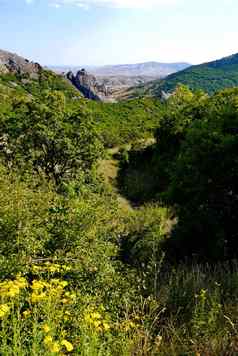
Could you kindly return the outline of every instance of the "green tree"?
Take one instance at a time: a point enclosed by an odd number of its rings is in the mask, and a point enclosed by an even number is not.
[[[5,120],[2,128],[7,141],[6,145],[8,154],[5,153],[5,160],[11,161],[11,165],[16,164],[22,168],[29,168],[30,165],[38,172],[44,172],[48,178],[53,179],[57,185],[64,178],[73,178],[79,169],[85,171],[91,169],[93,165],[102,154],[103,148],[96,130],[90,117],[83,116],[81,111],[68,111],[65,106],[65,98],[62,92],[55,92],[47,93],[44,103],[39,103],[35,100],[21,99],[13,103],[12,112],[7,121]]]
[[[173,167],[170,172],[170,183],[167,195],[171,203],[176,205],[179,217],[179,223],[175,231],[172,241],[173,250],[181,256],[197,254],[201,257],[218,258],[231,258],[237,255],[238,249],[237,220],[238,216],[238,160],[237,156],[238,148],[238,98],[237,91],[230,90],[219,94],[210,99],[206,114],[202,119],[193,123],[187,131]]]

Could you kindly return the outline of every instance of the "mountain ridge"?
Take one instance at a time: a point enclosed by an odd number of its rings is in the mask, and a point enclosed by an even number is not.
[[[117,76],[136,77],[143,76],[154,77],[158,78],[166,76],[169,74],[188,67],[192,65],[186,62],[165,63],[153,61],[147,61],[149,62],[144,62],[132,64],[118,64],[112,65],[92,66],[88,65],[80,66],[48,66],[48,68],[55,71],[59,73],[64,72],[72,71],[74,73],[83,68],[87,70],[91,74],[102,77],[107,76]]]
[[[155,80],[141,87],[142,92],[157,96],[161,95],[162,91],[170,93],[174,91],[177,85],[181,84],[186,85],[192,90],[197,90],[201,89],[210,94],[212,94],[220,90],[231,87],[238,87],[238,53],[212,61],[191,66],[181,71],[172,74],[162,80]]]

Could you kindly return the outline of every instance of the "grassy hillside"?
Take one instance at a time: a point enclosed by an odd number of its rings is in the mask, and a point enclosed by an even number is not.
[[[230,88],[238,86],[238,55],[233,55],[219,60],[190,67],[182,71],[170,75],[162,81],[154,81],[136,90],[135,95],[140,94],[147,94],[156,96],[160,96],[162,91],[167,92],[173,92],[178,85],[181,84],[188,86],[192,90],[202,90],[210,94],[226,88]]]

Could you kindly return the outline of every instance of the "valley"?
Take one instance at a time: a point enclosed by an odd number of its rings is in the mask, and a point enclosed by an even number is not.
[[[238,241],[237,236],[238,189],[237,185],[238,173],[238,88],[235,81],[237,55],[198,66],[193,66],[162,78],[155,79],[153,70],[159,67],[153,62],[133,67],[121,66],[100,68],[100,73],[81,69],[68,71],[63,75],[2,49],[0,55],[0,338],[0,354],[4,356],[52,356],[56,355],[109,356],[173,356],[190,355],[225,356],[237,354]],[[232,83],[227,79],[230,75],[233,79]]]
[[[170,74],[186,68],[191,65],[187,63],[169,63],[148,62],[144,63],[119,65],[95,66],[85,66],[81,67],[73,66],[64,66],[60,67],[56,66],[50,66],[48,67],[58,74],[62,74],[66,76],[70,72],[77,76],[83,69],[88,76],[94,77],[95,84],[91,85],[92,88],[96,94],[98,94],[102,101],[115,102],[115,101],[126,100],[130,98],[130,94],[135,87],[143,85],[154,80],[163,78]],[[87,84],[90,88],[90,83]]]

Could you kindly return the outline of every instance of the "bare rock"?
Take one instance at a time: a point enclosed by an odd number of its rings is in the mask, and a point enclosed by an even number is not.
[[[34,79],[38,77],[38,73],[42,70],[42,67],[37,63],[31,62],[28,60],[16,54],[11,53],[6,51],[0,50],[0,72],[3,73],[23,74],[27,74],[33,79],[34,77]]]

